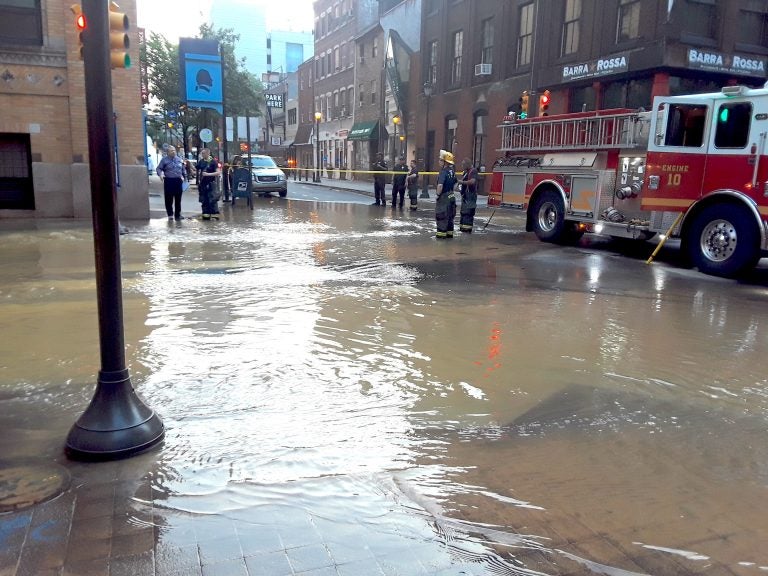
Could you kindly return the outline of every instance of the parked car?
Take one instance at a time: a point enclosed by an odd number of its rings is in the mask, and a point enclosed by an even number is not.
[[[250,160],[252,179],[252,191],[257,194],[262,195],[277,192],[280,197],[287,197],[287,179],[285,173],[281,170],[270,156],[260,155],[251,155]],[[243,157],[243,161],[247,163],[247,157]]]

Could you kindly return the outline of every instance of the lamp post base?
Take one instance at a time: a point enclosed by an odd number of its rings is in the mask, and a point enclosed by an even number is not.
[[[127,369],[114,372],[100,371],[95,393],[88,407],[70,430],[66,441],[65,452],[71,459],[86,460],[112,460],[128,457],[144,451],[158,444],[164,438],[165,430],[161,420],[134,392]]]

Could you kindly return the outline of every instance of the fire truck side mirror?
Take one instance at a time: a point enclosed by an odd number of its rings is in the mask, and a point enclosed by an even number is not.
[[[663,140],[663,134],[661,133],[656,133],[654,141],[655,145],[659,146],[660,145],[662,144]]]

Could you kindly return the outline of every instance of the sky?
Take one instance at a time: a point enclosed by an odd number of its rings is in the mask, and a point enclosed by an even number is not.
[[[195,37],[201,23],[210,21],[211,10],[216,10],[216,0],[137,0],[137,12],[138,26],[163,35],[171,42],[176,43],[179,37]],[[314,26],[313,4],[312,0],[238,0],[245,6],[259,4],[265,6],[267,25],[268,29],[312,31]]]

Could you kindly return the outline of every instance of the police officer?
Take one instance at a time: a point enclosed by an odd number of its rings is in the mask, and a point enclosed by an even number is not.
[[[440,170],[437,181],[437,195],[435,213],[437,229],[436,236],[439,239],[453,238],[454,222],[456,210],[456,205],[454,191],[454,187],[456,183],[456,178],[454,170],[454,157],[452,153],[444,150],[440,150],[439,161],[440,159]]]
[[[392,183],[392,208],[394,209],[397,203],[399,204],[399,208],[403,210],[405,191],[406,179],[409,169],[404,156],[400,156],[397,163],[392,170],[398,173],[394,175]],[[398,200],[398,194],[399,196],[399,203]]]
[[[460,212],[460,231],[463,233],[472,233],[477,201],[477,182],[478,174],[476,168],[473,167],[469,158],[464,158],[462,162],[463,173],[460,181],[461,187],[461,196],[462,200]]]
[[[385,178],[384,174],[374,174],[374,187],[375,205],[379,205],[386,206],[385,183]],[[378,154],[376,162],[372,165],[372,171],[379,172],[387,171],[387,165],[382,154]]]
[[[221,173],[218,167],[218,162],[213,159],[208,148],[201,149],[201,157],[198,161],[196,167],[196,175],[203,220],[218,219],[219,215],[217,190],[216,189],[216,179]]]

